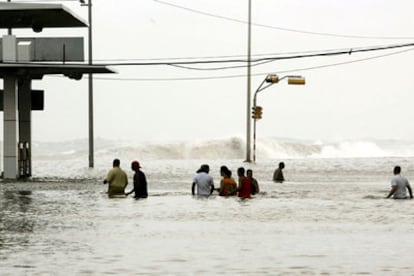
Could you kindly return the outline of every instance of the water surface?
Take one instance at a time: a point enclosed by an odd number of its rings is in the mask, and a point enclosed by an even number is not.
[[[208,199],[201,199],[190,195],[190,180],[199,163],[192,161],[159,161],[145,162],[145,171],[149,180],[149,198],[140,200],[129,198],[108,199],[105,186],[100,181],[101,170],[94,170],[81,180],[45,179],[32,182],[0,184],[0,253],[1,275],[192,275],[201,274],[336,275],[340,274],[395,275],[412,275],[412,258],[410,252],[414,252],[413,200],[384,200],[389,188],[390,171],[393,164],[398,163],[409,172],[413,172],[411,158],[369,158],[365,159],[287,159],[286,177],[290,180],[282,185],[269,181],[275,164],[274,160],[251,165],[232,160],[210,160],[213,176],[218,184],[218,169],[221,164],[228,164],[234,172],[239,165],[253,168],[263,191],[253,199],[243,201],[237,198],[225,198],[214,195]]]

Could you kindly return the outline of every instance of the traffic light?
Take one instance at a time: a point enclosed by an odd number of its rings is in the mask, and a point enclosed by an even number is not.
[[[261,119],[262,117],[262,107],[260,106],[256,106],[255,109],[256,119]]]
[[[305,83],[305,78],[304,78],[300,76],[293,76],[288,78],[288,84],[291,85],[304,85]]]
[[[262,107],[260,106],[256,106],[252,107],[252,118],[255,119],[261,119],[262,117]]]

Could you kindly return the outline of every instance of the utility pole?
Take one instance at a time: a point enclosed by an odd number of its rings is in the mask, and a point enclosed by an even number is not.
[[[93,104],[93,74],[89,73],[88,83],[89,107],[89,167],[92,168],[94,167],[94,127]],[[91,66],[93,62],[92,51],[92,0],[88,0],[88,21],[89,25],[88,32],[88,62]]]
[[[92,168],[94,167],[94,127],[93,104],[93,74],[89,72],[88,77],[88,122],[89,136],[88,134],[89,140],[89,167]],[[87,6],[88,8],[88,64],[91,65],[93,64],[92,45],[92,0],[88,0],[88,2],[86,5],[85,0],[79,0],[82,6]]]
[[[251,103],[251,0],[248,0],[248,41],[247,50],[248,48],[247,55],[247,99],[246,126],[246,158],[245,162],[251,162],[251,121],[250,117]]]

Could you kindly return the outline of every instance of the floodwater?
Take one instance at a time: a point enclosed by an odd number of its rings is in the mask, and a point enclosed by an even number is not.
[[[191,196],[190,187],[192,175],[200,164],[195,162],[146,162],[145,171],[149,180],[149,198],[138,200],[131,198],[108,198],[99,177],[79,180],[43,179],[20,183],[0,183],[0,275],[236,275],[414,275],[412,264],[414,248],[414,201],[385,199],[389,186],[393,164],[397,163],[413,175],[412,158],[369,158],[365,159],[300,159],[286,160],[285,176],[289,179],[282,185],[269,181],[275,162],[252,164],[262,192],[249,200],[212,196],[206,199]],[[210,161],[211,173],[218,185],[218,167],[223,164],[229,165],[235,173],[237,166],[247,164],[231,161]]]

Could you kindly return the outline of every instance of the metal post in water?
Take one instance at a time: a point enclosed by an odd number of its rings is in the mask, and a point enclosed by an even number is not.
[[[93,105],[93,74],[89,72],[88,77],[88,99],[89,121],[89,167],[92,168],[94,167],[94,128]],[[88,21],[89,25],[88,30],[88,65],[92,65],[93,61],[92,52],[92,0],[88,0]]]
[[[247,105],[246,118],[247,122],[246,127],[246,158],[245,162],[251,162],[251,121],[250,117],[251,101],[251,0],[248,0],[248,39],[247,66]]]

